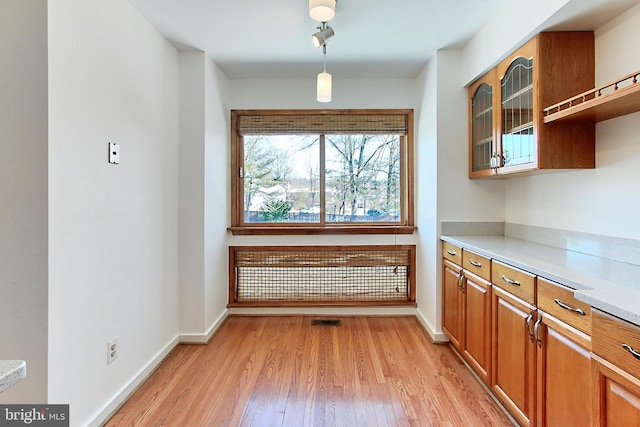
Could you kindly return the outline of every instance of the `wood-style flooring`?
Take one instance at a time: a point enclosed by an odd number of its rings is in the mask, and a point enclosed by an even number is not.
[[[342,322],[341,326],[314,326],[311,321],[317,317],[294,316],[272,317],[252,317],[230,316],[207,345],[178,345],[152,375],[108,421],[106,426],[293,426],[513,426],[448,345],[433,345],[415,317],[334,317]]]

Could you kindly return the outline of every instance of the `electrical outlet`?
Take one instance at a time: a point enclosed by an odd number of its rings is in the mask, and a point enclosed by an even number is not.
[[[118,337],[116,337],[107,343],[107,364],[109,364],[118,358],[119,349],[118,344]]]

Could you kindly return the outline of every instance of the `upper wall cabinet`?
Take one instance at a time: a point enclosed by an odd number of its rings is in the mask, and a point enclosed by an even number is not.
[[[594,32],[546,32],[536,36],[475,82],[469,88],[469,121],[470,125],[469,178],[492,177],[543,170],[595,168],[595,124],[590,122],[570,122],[544,123],[543,108],[593,87],[595,78],[594,49]]]

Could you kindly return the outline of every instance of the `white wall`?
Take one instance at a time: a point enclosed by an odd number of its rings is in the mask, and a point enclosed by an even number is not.
[[[432,58],[419,77],[423,98],[420,117],[421,130],[418,146],[418,157],[419,206],[421,214],[419,220],[420,254],[420,297],[418,311],[435,339],[443,339],[441,328],[441,270],[439,261],[441,248],[439,241],[441,221],[504,221],[504,182],[500,180],[468,180],[468,149],[467,92],[464,86],[464,73],[460,65],[462,61],[462,50],[441,50]]]
[[[356,108],[414,108],[419,101],[419,94],[415,93],[415,79],[346,79],[334,74],[333,79],[332,101],[328,103],[320,103],[316,101],[316,75],[310,75],[308,79],[242,79],[230,80],[230,109],[333,109]]]
[[[415,153],[416,165],[416,218],[418,246],[417,251],[417,309],[418,317],[430,333],[433,339],[440,341],[445,339],[441,331],[439,311],[439,293],[437,284],[438,258],[438,251],[437,247],[438,233],[437,197],[438,185],[438,167],[437,163],[438,153],[438,108],[437,104],[438,86],[438,73],[437,66],[439,57],[436,53],[424,67],[417,79],[417,92],[422,94],[421,106],[416,114],[416,120],[420,125],[420,131],[417,136]]]
[[[72,426],[85,425],[125,394],[131,384],[137,380],[175,344],[178,332],[178,115],[178,56],[176,50],[153,29],[126,0],[58,0],[49,2],[49,234],[49,403],[70,403]],[[121,164],[114,165],[107,163],[107,144],[110,140],[121,145]],[[109,366],[106,362],[106,342],[119,336],[119,358]]]
[[[638,212],[640,208],[640,139],[640,113],[630,115],[599,123],[596,127],[596,169],[513,179],[508,179],[507,190],[506,220],[510,222],[592,233],[611,236],[640,239],[640,228],[638,224]],[[637,29],[640,25],[640,4],[596,30],[596,85],[604,84],[640,69],[640,49],[630,47],[637,38]]]
[[[48,156],[47,137],[48,122],[47,113],[47,2],[43,0],[22,1],[0,0],[0,145],[3,158],[0,170],[0,359],[18,359],[27,361],[27,378],[0,395],[0,403],[41,403],[47,400],[47,297],[48,289],[47,252],[48,236],[47,213],[47,160]]]
[[[230,208],[222,202],[230,200],[230,178],[228,173],[230,158],[230,114],[228,109],[229,81],[217,66],[211,59],[207,59],[205,66],[205,133],[204,148],[205,174],[203,178],[205,189],[205,249],[204,302],[206,335],[208,338],[226,313],[226,305],[228,301],[228,249],[226,225],[230,224]]]
[[[180,207],[180,328],[182,340],[190,342],[205,342],[226,314],[227,294],[227,227],[229,223],[229,129],[227,104],[228,92],[228,79],[204,52],[196,51],[180,53]]]
[[[202,52],[180,52],[179,57],[179,71],[180,88],[179,103],[180,131],[179,168],[180,172],[179,187],[179,210],[180,228],[179,239],[180,315],[180,332],[190,334],[202,333],[204,327],[204,274],[205,270],[204,247],[205,182],[203,178],[205,169],[204,155],[205,115],[205,67],[206,55]]]

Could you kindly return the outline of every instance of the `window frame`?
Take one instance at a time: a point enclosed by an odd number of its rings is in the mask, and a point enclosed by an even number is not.
[[[230,194],[231,224],[227,229],[236,235],[339,234],[411,234],[417,229],[414,225],[414,146],[413,109],[332,109],[330,110],[231,110],[231,162],[230,175],[231,190]],[[379,222],[326,223],[322,214],[320,223],[244,223],[244,179],[241,175],[241,169],[244,164],[244,137],[238,133],[238,120],[240,116],[281,115],[327,115],[364,115],[389,114],[405,116],[407,125],[405,134],[401,135],[400,152],[400,197],[402,218],[399,223]],[[321,204],[324,204],[324,184],[325,174],[321,172]],[[326,133],[318,132],[323,143]],[[324,157],[325,153],[322,148],[319,156]]]

